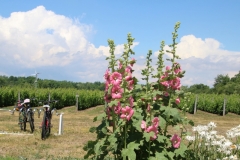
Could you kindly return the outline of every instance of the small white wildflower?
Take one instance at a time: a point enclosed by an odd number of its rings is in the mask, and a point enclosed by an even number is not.
[[[214,140],[212,141],[212,145],[216,145],[217,146],[221,145],[220,141]]]
[[[217,131],[213,130],[211,132],[210,130],[210,135],[216,135],[217,133]]]
[[[234,132],[230,131],[226,131],[228,132],[226,134],[228,138],[234,138],[235,136]]]
[[[215,128],[216,128],[216,123],[212,122],[211,121],[208,125],[208,127],[212,129]]]
[[[206,136],[206,132],[204,131],[199,131],[200,138],[201,136],[202,138]]]
[[[232,160],[238,160],[238,159],[237,155],[233,155],[235,156],[231,155],[230,158]]]
[[[225,152],[224,150],[225,154],[230,155],[231,153],[231,151],[229,150],[225,150]]]
[[[189,141],[194,141],[195,140],[195,136],[186,136],[186,139]]]

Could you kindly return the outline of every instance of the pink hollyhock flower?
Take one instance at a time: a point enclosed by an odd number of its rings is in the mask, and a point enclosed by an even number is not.
[[[114,111],[116,114],[120,114],[121,112],[122,107],[121,109],[121,104],[122,103],[118,102],[118,105],[114,107]]]
[[[154,136],[152,137],[151,135],[150,140],[155,140],[157,137],[158,131],[157,127],[153,126],[149,126],[146,130],[149,134],[149,132],[154,132]]]
[[[176,104],[178,105],[180,102],[180,98],[178,97],[175,101]]]
[[[128,65],[125,69],[125,72],[130,73],[132,73],[132,68],[129,66]]]
[[[160,78],[161,80],[166,78],[165,74],[164,76],[163,74]]]
[[[177,76],[176,78],[170,81],[170,85],[172,89],[176,90],[180,90],[181,85],[180,80],[179,76],[178,78]]]
[[[128,89],[131,90],[134,88],[134,80],[133,79],[129,81],[128,82]]]
[[[109,82],[107,80],[105,83],[105,91],[107,92],[109,88]]]
[[[141,128],[144,130],[146,130],[146,126],[147,128],[146,123],[143,119],[141,123]]]
[[[160,82],[162,85],[168,88],[169,86],[169,82],[167,81],[163,81],[165,82]]]
[[[154,117],[154,119],[152,121],[152,125],[157,128],[159,124],[159,118],[158,117]]]
[[[104,99],[105,101],[109,103],[110,102],[111,102],[112,97],[110,96],[112,95],[110,95],[106,93],[105,92]]]
[[[127,73],[129,74],[125,77],[126,81],[130,81],[132,78],[132,74],[131,73]]]
[[[134,103],[133,104],[134,100],[131,95],[129,98],[129,101],[130,107],[133,107]]]
[[[170,140],[172,141],[172,146],[175,148],[179,148],[180,147],[181,139],[177,134],[174,134],[171,138]]]
[[[108,81],[110,77],[110,73],[109,69],[107,69],[104,75],[105,80]]]
[[[164,92],[164,96],[168,97],[169,95],[169,93],[168,92]]]
[[[112,94],[111,95],[113,99],[118,99],[122,98],[123,89],[119,86],[113,86],[112,90]]]
[[[174,70],[175,74],[177,74],[181,72],[181,68],[176,69]]]
[[[112,75],[110,76],[110,80],[113,85],[120,85],[122,81],[122,75],[120,73],[116,72],[112,73]]]
[[[170,70],[171,69],[170,66],[166,66],[166,71]]]
[[[121,118],[125,120],[129,121],[134,113],[134,111],[131,107],[127,106],[126,107],[121,109],[122,113],[120,117]]]

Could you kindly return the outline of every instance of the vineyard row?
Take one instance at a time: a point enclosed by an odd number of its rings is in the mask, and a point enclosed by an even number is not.
[[[28,98],[32,99],[31,104],[32,107],[36,107],[40,105],[38,101],[45,101],[49,100],[50,97],[52,101],[53,100],[58,100],[58,103],[55,104],[55,107],[58,109],[62,108],[66,106],[71,106],[76,105],[76,100],[78,97],[78,109],[81,110],[89,108],[95,106],[104,104],[103,95],[103,91],[96,90],[92,91],[88,90],[66,89],[62,88],[52,89],[34,89],[28,88],[6,87],[0,89],[0,107],[11,106],[15,105],[20,95],[20,99],[22,100]]]
[[[188,107],[189,108],[188,112],[190,113],[194,113],[194,108],[196,105],[196,109],[215,114],[222,115],[223,115],[223,113],[227,114],[229,112],[234,113],[240,115],[240,96],[237,94],[228,95],[220,94],[222,95],[212,94],[202,94],[194,95],[196,94],[192,94],[184,101],[186,102],[182,102],[179,104],[179,108],[182,109],[183,107],[187,108]],[[225,109],[224,111],[224,107],[225,105]]]
[[[31,102],[31,106],[35,107],[39,105],[38,100],[48,100],[51,96],[51,100],[59,100],[59,102],[54,106],[58,109],[62,108],[66,106],[71,106],[76,105],[76,102],[78,102],[78,109],[80,110],[104,104],[103,91],[96,90],[94,91],[87,90],[67,89],[62,88],[52,89],[38,89],[9,87],[5,87],[0,89],[0,107],[11,106],[15,105],[19,97],[19,93],[22,100],[26,98],[36,98]],[[188,113],[194,113],[195,105],[197,110],[205,111],[210,113],[222,115],[224,110],[225,115],[229,112],[234,113],[240,115],[240,96],[237,94],[228,95],[206,94],[200,94],[196,95],[191,93],[185,100],[181,100],[181,103],[177,106],[181,109],[184,107],[189,108]],[[225,104],[225,110],[223,109]]]

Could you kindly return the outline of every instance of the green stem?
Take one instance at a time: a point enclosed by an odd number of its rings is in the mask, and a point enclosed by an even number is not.
[[[125,131],[124,136],[124,149],[128,148],[127,147],[126,136],[128,135],[126,134],[127,128],[127,123],[125,123],[125,126],[124,133]],[[125,155],[124,160],[126,160],[126,156]]]
[[[116,118],[115,113],[112,114],[113,120],[113,134],[115,132],[116,128]],[[114,111],[113,110],[113,112],[114,112]]]
[[[167,132],[168,124],[167,122],[166,125],[164,129],[164,136],[166,136]]]
[[[150,158],[150,150],[151,144],[149,143],[151,143],[149,139],[148,153],[148,157]]]
[[[127,127],[127,123],[125,123],[125,130],[124,143],[124,147],[126,150],[126,139],[127,133],[126,135]]]

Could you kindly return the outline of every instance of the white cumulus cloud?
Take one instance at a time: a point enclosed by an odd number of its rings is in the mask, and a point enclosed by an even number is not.
[[[107,52],[104,46],[97,48],[91,43],[87,39],[87,33],[92,31],[92,25],[81,24],[78,20],[74,20],[69,18],[62,15],[55,14],[54,12],[47,10],[42,6],[39,6],[27,12],[12,12],[9,18],[0,17],[0,56],[2,59],[9,60],[13,61],[18,64],[24,65],[27,67],[31,67],[57,65],[67,65],[81,53],[86,54],[93,54],[93,56],[99,56],[105,54]]]
[[[72,79],[82,81],[103,81],[102,77],[106,68],[108,62],[104,60],[109,54],[109,46],[100,45],[98,48],[88,40],[88,35],[95,32],[92,25],[81,23],[79,19],[72,19],[63,15],[57,14],[50,10],[48,10],[43,6],[39,6],[31,10],[24,12],[14,12],[8,17],[0,17],[0,57],[1,61],[0,66],[0,73],[5,73],[2,75],[15,75],[13,76],[29,75],[30,69],[32,73],[35,69],[43,73],[40,75],[46,78],[62,77],[59,79]],[[115,54],[120,55],[124,50],[124,44],[116,44],[115,50]],[[139,44],[138,42],[134,42],[133,47]]]

